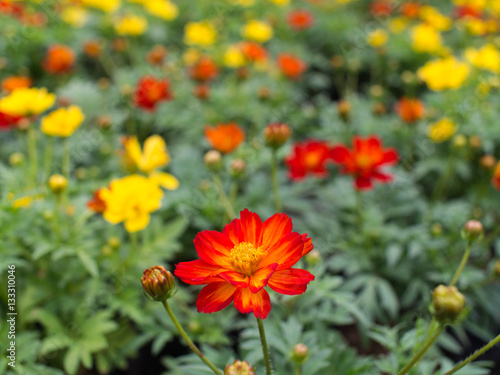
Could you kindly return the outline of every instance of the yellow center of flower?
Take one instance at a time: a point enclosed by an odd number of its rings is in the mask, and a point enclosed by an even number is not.
[[[242,242],[235,246],[231,251],[230,258],[230,262],[233,267],[235,271],[239,272],[248,276],[252,275],[255,271],[260,261],[263,257],[264,253],[260,248],[256,248],[251,244],[247,242]]]

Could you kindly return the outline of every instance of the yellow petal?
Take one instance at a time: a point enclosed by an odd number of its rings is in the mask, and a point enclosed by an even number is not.
[[[179,181],[172,175],[167,173],[161,172],[152,172],[154,173],[150,174],[150,178],[163,188],[169,190],[176,190],[179,186]]]
[[[133,218],[131,218],[125,221],[125,229],[129,232],[134,232],[139,231],[145,228],[148,224],[150,220],[150,215],[148,214],[140,214],[140,215]]]
[[[138,168],[141,161],[141,159],[142,153],[140,145],[137,139],[137,137],[133,136],[131,137],[126,137],[124,140],[124,147],[127,155]]]
[[[147,138],[144,143],[144,150],[139,167],[143,171],[148,173],[152,171],[157,168],[165,166],[169,163],[170,159],[166,146],[165,142],[161,136],[157,135],[154,135]]]

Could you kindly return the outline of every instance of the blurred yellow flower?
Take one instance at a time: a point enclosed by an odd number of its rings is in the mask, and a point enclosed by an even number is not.
[[[492,44],[487,44],[480,49],[468,48],[465,52],[465,56],[468,61],[475,66],[481,68],[491,71],[495,73],[500,73],[500,51]]]
[[[145,8],[150,14],[166,20],[172,20],[177,18],[179,11],[177,6],[173,3],[167,0],[149,0],[143,4]]]
[[[500,16],[500,2],[497,0],[490,0],[489,5],[488,3],[488,8],[491,13],[496,16]]]
[[[107,188],[104,188],[99,191],[99,196],[105,203],[105,209],[103,215],[104,219],[113,224],[124,222],[125,228],[128,232],[135,232],[144,229],[148,224],[150,220],[150,214],[160,208],[163,194],[157,183],[146,177],[138,175],[132,175],[119,179],[113,180]]]
[[[121,0],[80,0],[81,4],[87,6],[99,9],[105,12],[109,13],[113,12],[118,9],[121,5]]]
[[[55,95],[47,92],[45,88],[37,89],[39,88],[20,88],[13,91],[7,96],[1,99],[0,100],[0,111],[12,116],[26,116],[37,115],[43,112],[52,106],[56,99]]]
[[[430,125],[428,129],[428,135],[431,140],[436,143],[440,143],[445,141],[451,138],[457,131],[457,127],[455,123],[448,118],[443,118],[435,123]]]
[[[183,54],[182,58],[185,65],[190,66],[194,65],[201,58],[202,54],[200,51],[194,48],[188,48]]]
[[[367,42],[373,47],[378,48],[383,46],[387,43],[389,36],[387,32],[385,30],[381,29],[377,29],[368,34],[367,38]]]
[[[462,62],[453,56],[435,60],[434,60],[427,63],[417,71],[419,78],[423,80],[431,90],[438,91],[449,89],[459,89],[468,76],[469,72],[469,68],[467,64]]]
[[[394,17],[390,19],[388,24],[390,31],[396,34],[399,34],[404,31],[407,27],[407,22],[404,18],[400,17]]]
[[[256,41],[262,43],[267,41],[272,38],[273,34],[273,30],[271,26],[267,23],[262,21],[256,20],[252,20],[247,22],[244,26],[242,30],[242,34],[245,38]]]
[[[85,117],[80,107],[73,105],[66,108],[60,108],[50,113],[41,119],[41,130],[47,135],[52,136],[67,137],[73,134],[76,129],[81,125]]]
[[[441,34],[432,26],[428,24],[423,23],[413,27],[411,31],[412,44],[412,48],[417,52],[423,52],[434,53],[440,51],[442,48],[442,41]]]
[[[19,198],[15,200],[12,204],[12,207],[15,208],[28,208],[26,207],[32,206],[31,205],[33,201],[33,197],[29,196],[27,196],[25,197]]]
[[[145,139],[143,151],[136,137],[126,137],[123,142],[127,157],[130,159],[137,169],[149,175],[149,177],[165,189],[174,190],[178,188],[179,184],[178,180],[173,176],[167,173],[156,171],[156,169],[169,165],[170,159],[165,142],[161,136],[157,135],[153,135]]]
[[[63,21],[69,24],[74,27],[80,28],[80,27],[84,26],[89,17],[88,13],[83,7],[75,6],[70,6],[64,8],[61,13],[61,17]]]
[[[457,6],[464,6],[471,7],[475,9],[481,10],[485,8],[487,6],[488,0],[452,0],[453,4]]]
[[[207,21],[203,21],[199,22],[190,22],[186,24],[184,32],[184,42],[188,45],[210,46],[214,44],[217,38],[217,31],[211,23]]]
[[[452,21],[450,18],[443,15],[435,8],[431,6],[422,6],[420,10],[420,18],[424,21],[429,24],[436,29],[441,31],[445,31],[450,29],[452,25]]]
[[[231,46],[226,49],[224,56],[223,62],[226,67],[233,68],[238,68],[244,66],[246,62],[244,54],[238,46]]]
[[[125,35],[136,36],[144,34],[147,28],[147,20],[140,16],[131,15],[127,15],[117,20],[114,25],[116,32],[120,35]]]
[[[242,6],[247,7],[251,6],[255,4],[255,0],[231,0],[230,2],[233,4]]]
[[[275,4],[281,6],[285,6],[289,4],[290,2],[290,0],[268,0]]]

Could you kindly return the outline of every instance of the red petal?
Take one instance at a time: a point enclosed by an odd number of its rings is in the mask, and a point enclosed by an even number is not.
[[[396,150],[392,148],[390,148],[385,150],[381,164],[393,164],[397,162],[399,158]]]
[[[291,269],[287,269],[275,272],[269,280],[268,285],[275,291],[282,294],[291,295],[296,295],[301,294],[305,292],[307,288],[307,284],[316,278],[306,270],[290,268]]]
[[[372,175],[372,177],[384,183],[390,182],[393,180],[393,176],[391,175],[380,172],[373,172]]]
[[[199,285],[206,284],[208,279],[217,275],[222,272],[226,271],[225,269],[219,266],[212,265],[200,259],[198,260],[178,263],[174,272],[174,275],[179,278],[183,281],[189,284],[194,285]]]
[[[278,263],[274,263],[260,269],[253,273],[250,279],[249,288],[252,293],[256,293],[267,285],[269,279],[273,274],[278,267]]]
[[[206,286],[201,290],[196,303],[197,308],[198,312],[209,313],[220,311],[229,305],[233,301],[235,293],[237,288],[229,283],[224,281],[225,282],[217,282],[211,283]]]
[[[312,239],[307,237],[307,234],[302,234],[302,238],[304,243],[304,247],[302,252],[302,256],[304,256],[310,252],[314,247],[313,242],[312,244]]]
[[[278,270],[288,268],[292,266],[300,260],[304,246],[302,236],[295,232],[292,232],[282,238],[272,246],[269,249],[265,257],[260,263],[260,268],[265,267],[273,263],[279,263]]]
[[[351,153],[347,147],[343,145],[339,145],[332,148],[330,152],[330,156],[333,161],[339,163],[344,163],[349,159],[351,158]]]
[[[240,212],[241,224],[243,230],[244,236],[244,241],[249,243],[253,245],[257,248],[261,245],[262,235],[262,222],[259,216],[256,213],[250,212],[247,208]]]
[[[222,233],[230,239],[235,245],[240,243],[244,241],[244,237],[240,219],[235,219],[225,226]]]
[[[292,220],[285,214],[278,213],[274,215],[268,219],[263,223],[263,231],[262,246],[267,247],[272,245],[278,241],[282,237],[290,233],[293,227]]]
[[[268,315],[270,311],[271,307],[270,299],[269,295],[265,289],[261,289],[258,293],[253,293],[247,288],[245,289],[238,289],[234,296],[234,304],[237,310],[238,310],[242,313],[248,313],[253,312],[256,318],[265,319]]]
[[[200,258],[206,262],[214,265],[218,265],[227,268],[231,268],[228,260],[231,250],[234,246],[228,237],[219,232],[206,230],[198,233],[194,241],[194,245]]]
[[[220,274],[218,275],[234,286],[238,288],[244,288],[248,287],[250,281],[249,277],[238,272],[234,271],[227,271]]]
[[[373,188],[371,181],[368,178],[364,177],[357,177],[355,180],[355,186],[357,190],[369,190]]]

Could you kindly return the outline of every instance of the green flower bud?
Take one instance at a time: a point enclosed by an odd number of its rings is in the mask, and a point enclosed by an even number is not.
[[[455,286],[450,286],[440,285],[435,288],[432,294],[433,313],[436,319],[441,323],[451,323],[455,322],[464,309],[465,305],[465,298],[463,294],[461,294]]]
[[[229,365],[226,366],[224,373],[226,375],[255,375],[255,373],[253,367],[249,365],[249,363],[245,361],[236,360],[233,364]]]
[[[150,296],[152,300],[159,301],[164,301],[171,297],[174,294],[175,282],[174,276],[162,266],[155,266],[145,270],[143,275],[141,281],[143,288],[146,294]]]

